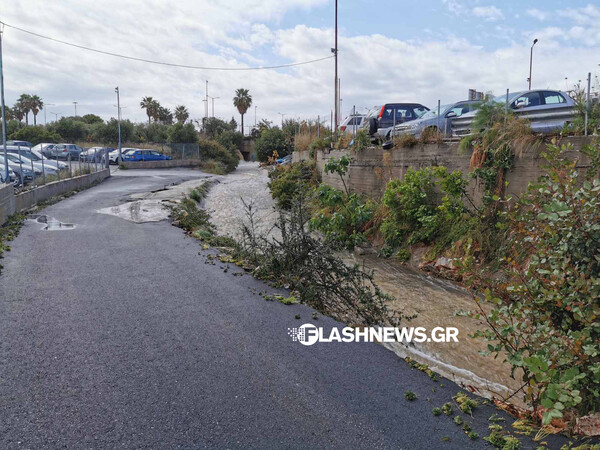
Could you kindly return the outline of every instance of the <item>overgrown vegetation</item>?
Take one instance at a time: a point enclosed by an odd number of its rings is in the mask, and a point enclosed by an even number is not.
[[[600,232],[600,182],[597,171],[588,169],[587,180],[580,176],[574,162],[565,159],[562,155],[570,147],[549,145],[545,153],[547,174],[536,183],[504,214],[507,232],[505,249],[497,261],[504,275],[498,278],[479,265],[473,256],[466,256],[463,265],[467,283],[479,293],[478,306],[484,301],[492,307],[491,313],[482,306],[471,315],[486,322],[489,327],[476,334],[489,341],[488,351],[495,355],[506,355],[506,360],[513,368],[513,375],[522,378],[524,398],[537,410],[543,408],[543,422],[548,423],[557,417],[565,420],[600,410]],[[597,144],[584,149],[597,169],[599,148]]]
[[[5,224],[0,226],[0,259],[2,259],[5,251],[11,251],[10,241],[11,243],[16,237],[25,220],[25,216],[21,214],[14,214],[8,218]],[[4,265],[0,264],[0,274]]]
[[[280,165],[276,166],[269,173],[270,182],[269,186],[272,195],[278,207],[285,210],[290,210],[294,203],[301,198],[307,198],[312,190],[318,185],[318,174],[314,162],[302,162],[286,166]]]

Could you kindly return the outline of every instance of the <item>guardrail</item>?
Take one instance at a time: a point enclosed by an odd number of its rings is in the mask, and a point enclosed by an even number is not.
[[[558,107],[541,110],[512,110],[519,117],[528,120],[534,132],[549,133],[561,128],[567,122],[574,120],[576,116],[576,110],[572,107]],[[471,127],[474,117],[468,116],[466,117],[459,117],[452,119],[451,125],[451,136],[464,136],[472,133]]]

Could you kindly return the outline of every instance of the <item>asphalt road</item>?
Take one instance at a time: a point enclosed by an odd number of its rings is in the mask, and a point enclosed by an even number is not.
[[[253,291],[276,291],[249,276],[232,276],[237,267],[224,272],[219,264],[208,264],[200,245],[167,222],[136,224],[109,215],[97,214],[98,209],[122,203],[129,193],[151,190],[198,176],[198,172],[183,170],[122,172],[99,185],[48,208],[43,212],[63,222],[77,224],[73,230],[42,231],[39,223],[28,221],[6,255],[0,285],[0,449],[25,448],[397,448],[416,449],[485,447],[483,439],[471,440],[448,416],[433,417],[432,409],[448,401],[460,388],[447,380],[435,382],[377,344],[316,344],[308,348],[288,338],[288,328],[309,322],[328,328],[342,325],[328,318],[313,319],[310,307],[267,302]],[[497,411],[482,405],[472,417],[464,417],[482,437],[487,434],[488,418]],[[403,397],[407,389],[415,392],[419,399],[410,403]]]

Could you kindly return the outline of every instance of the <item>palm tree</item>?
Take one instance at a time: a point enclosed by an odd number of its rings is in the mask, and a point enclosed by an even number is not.
[[[158,119],[161,123],[169,125],[173,123],[173,115],[169,109],[165,107],[163,107],[159,105],[158,108],[157,115]]]
[[[174,114],[175,117],[178,122],[184,124],[189,117],[189,113],[187,109],[184,105],[179,105],[175,107]]]
[[[36,118],[39,111],[43,109],[44,105],[44,104],[41,98],[37,95],[34,95],[30,97],[30,104],[31,110],[33,114],[34,120],[34,126],[38,124]]]
[[[241,122],[242,134],[244,134],[244,115],[252,104],[252,98],[247,89],[240,88],[236,90],[236,94],[233,100],[233,104],[238,110],[241,115]]]
[[[25,119],[26,123],[27,126],[28,124],[28,115],[31,109],[31,96],[27,94],[21,94],[15,106],[19,105],[18,106],[22,113]]]
[[[12,120],[16,118],[15,113],[13,109],[7,106],[5,106],[5,120],[8,121]]]
[[[140,107],[143,109],[146,109],[146,112],[148,116],[149,124],[151,119],[153,115],[152,113],[153,105],[157,103],[152,97],[147,96],[145,97],[144,97],[140,103]]]

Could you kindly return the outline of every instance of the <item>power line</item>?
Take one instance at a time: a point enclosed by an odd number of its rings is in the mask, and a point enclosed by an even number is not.
[[[199,70],[226,71],[240,71],[263,70],[284,68],[310,64],[326,60],[333,58],[333,56],[329,56],[312,60],[305,61],[294,63],[277,65],[271,66],[253,67],[234,68],[228,67],[206,67],[186,65],[172,63],[152,60],[129,56],[96,49],[60,40],[17,27],[0,21],[1,25],[14,29],[33,36],[51,41],[73,47],[101,54],[146,63],[174,67]]]

